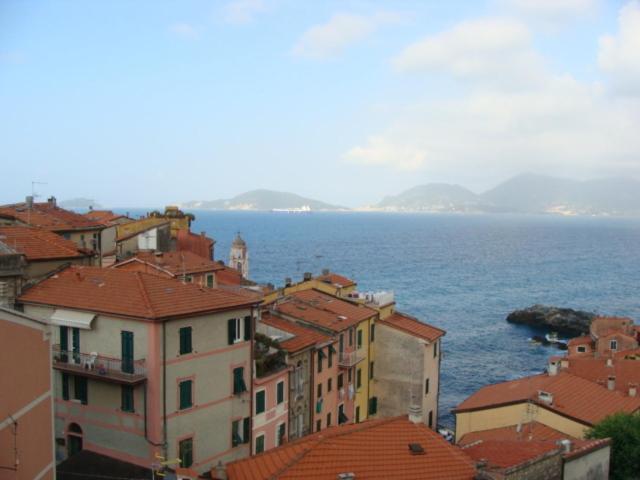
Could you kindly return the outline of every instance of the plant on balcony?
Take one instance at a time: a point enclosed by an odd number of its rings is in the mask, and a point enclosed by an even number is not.
[[[255,333],[254,355],[256,370],[256,375],[260,378],[275,372],[286,367],[286,352],[280,346],[279,342],[261,333]]]

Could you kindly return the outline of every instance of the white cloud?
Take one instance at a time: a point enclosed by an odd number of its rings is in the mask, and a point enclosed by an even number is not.
[[[527,19],[541,21],[547,24],[555,24],[568,21],[583,16],[593,14],[596,10],[600,0],[497,0],[499,4],[511,11],[518,14]]]
[[[237,24],[244,24],[252,22],[258,14],[266,10],[266,5],[264,0],[232,0],[224,7],[224,18],[228,23]]]
[[[640,94],[640,2],[632,1],[625,5],[620,11],[618,19],[618,25],[619,29],[616,35],[606,35],[599,38],[598,66],[610,77],[613,89],[623,93]]]
[[[493,84],[509,85],[534,83],[539,81],[544,69],[543,58],[535,52],[531,45],[531,35],[526,25],[514,19],[502,18],[484,18],[474,20],[464,21],[445,31],[425,38],[405,48],[392,62],[397,70],[403,72],[414,72],[421,71],[450,73],[459,78],[484,79],[488,80]]]
[[[363,40],[374,32],[380,27],[386,24],[397,22],[400,17],[393,13],[380,12],[370,16],[342,13],[333,15],[327,23],[314,26],[307,30],[301,37],[293,48],[294,55],[312,58],[326,58],[339,55],[348,47]]]
[[[181,37],[191,39],[195,38],[200,34],[197,28],[190,24],[182,22],[179,23],[176,23],[169,26],[169,31],[174,34]]]
[[[400,170],[411,171],[420,169],[424,164],[427,156],[423,150],[401,143],[394,143],[385,138],[374,136],[369,138],[366,146],[357,146],[345,153],[344,159],[352,163],[373,166],[385,166]]]

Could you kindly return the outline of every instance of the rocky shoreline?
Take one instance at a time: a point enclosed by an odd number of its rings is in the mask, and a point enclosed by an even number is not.
[[[588,334],[590,323],[597,316],[593,313],[565,308],[541,305],[534,305],[528,308],[512,312],[506,317],[507,322],[542,328],[548,328],[553,331],[564,334],[574,336]]]

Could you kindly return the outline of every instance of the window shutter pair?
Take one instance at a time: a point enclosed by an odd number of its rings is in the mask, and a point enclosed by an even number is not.
[[[235,341],[236,335],[236,323],[235,319],[229,319],[228,322],[228,343],[229,345],[233,345]]]
[[[250,417],[245,417],[243,423],[243,444],[244,442],[246,444],[250,442]]]
[[[369,414],[372,415],[376,414],[377,412],[377,397],[373,397],[369,399]]]
[[[251,320],[252,320],[251,316],[245,316],[244,319],[244,340],[247,341],[251,340],[252,336],[252,324]]]

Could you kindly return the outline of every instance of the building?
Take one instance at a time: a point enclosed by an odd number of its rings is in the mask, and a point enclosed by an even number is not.
[[[0,306],[11,307],[20,293],[24,279],[24,272],[26,265],[26,261],[23,254],[19,253],[4,243],[0,240]]]
[[[569,356],[612,356],[619,352],[635,349],[639,346],[640,335],[632,319],[616,317],[596,317],[590,325],[590,334],[572,339],[568,342],[568,352]]]
[[[249,252],[245,241],[241,237],[239,232],[232,243],[230,254],[229,266],[241,272],[243,278],[248,279],[249,277]]]
[[[88,218],[78,213],[58,207],[55,197],[51,197],[45,202],[34,202],[32,197],[28,197],[24,203],[0,206],[0,224],[9,225],[19,225],[37,227],[53,232],[76,244],[78,248],[85,250],[91,250],[102,257],[103,252],[108,252],[114,249],[113,244],[103,242],[102,231],[109,227],[99,222]]]
[[[516,380],[485,386],[473,394],[456,407],[453,411],[456,417],[456,438],[460,439],[469,433],[533,422],[538,422],[577,439],[583,439],[586,431],[609,415],[618,412],[634,413],[640,410],[640,398],[623,393],[564,371],[550,369],[548,373],[523,378]]]
[[[0,365],[2,370],[0,377],[0,425],[0,478],[11,480],[54,479],[55,475],[53,422],[53,412],[50,328],[48,323],[16,311],[0,307]]]
[[[214,258],[214,250],[215,240],[206,236],[204,231],[199,235],[186,230],[178,230],[175,240],[175,251],[189,251],[201,257],[212,259]]]
[[[166,458],[181,458],[183,467],[203,472],[220,460],[225,462],[248,456],[251,448],[251,421],[252,337],[254,317],[259,316],[258,301],[254,296],[240,295],[218,289],[203,288],[154,275],[117,269],[104,269],[92,267],[69,267],[28,290],[18,299],[27,314],[50,321],[55,327],[53,334],[53,359],[55,394],[55,432],[58,458],[62,459],[80,450],[88,450],[126,462],[147,467],[156,461],[157,453]]]
[[[603,480],[609,479],[610,451],[611,447],[608,439],[585,440],[574,438],[538,422],[531,422],[515,426],[499,428],[470,433],[462,437],[458,443],[466,454],[481,466],[483,477],[494,479],[524,479]]]
[[[395,416],[408,409],[411,404],[420,403],[428,428],[437,428],[441,354],[441,338],[445,335],[444,331],[403,313],[394,311],[386,316],[382,312],[375,328],[376,342],[375,388],[379,403],[379,412],[381,416]]]
[[[344,423],[348,421],[360,422],[377,413],[377,399],[375,395],[373,382],[374,342],[369,339],[379,312],[366,306],[358,304],[314,290],[301,290],[290,295],[279,301],[273,306],[274,310],[280,316],[317,329],[327,335],[334,337],[338,340],[337,361],[339,372],[335,382],[338,390],[343,389],[344,393],[338,405],[338,423]],[[315,431],[326,426],[326,422],[321,420],[314,425]]]
[[[289,368],[286,358],[286,351],[281,348],[278,341],[262,334],[256,333],[254,345],[254,360],[255,364],[252,394],[254,409],[252,422],[253,432],[253,453],[257,454],[266,451],[284,444],[287,439],[289,416],[288,408],[289,402]]]
[[[415,423],[403,416],[394,418],[370,420],[362,423],[329,428],[251,458],[234,462],[210,471],[214,479],[226,478],[230,480],[281,480],[296,479],[317,480],[353,479],[386,480],[396,478],[408,480],[473,480],[477,472],[472,461],[457,447],[450,444],[420,421]]]
[[[116,241],[116,261],[122,261],[134,255],[140,251],[154,251],[167,252],[171,250],[171,241],[170,222],[159,218],[146,218],[115,226],[117,230]]]
[[[171,226],[171,237],[176,239],[179,230],[184,230],[189,231],[191,224],[195,219],[194,215],[190,213],[185,213],[176,206],[166,206],[163,214],[157,211],[150,212],[147,218],[154,218],[169,221]]]
[[[67,264],[84,265],[95,265],[99,260],[92,251],[79,249],[74,242],[45,229],[23,226],[0,226],[0,241],[24,257],[25,265],[23,276],[24,281],[37,280]]]
[[[349,297],[356,292],[357,285],[356,282],[344,276],[334,273],[325,268],[320,276],[314,277],[312,273],[308,272],[304,273],[303,278],[300,282],[296,283],[290,278],[286,278],[284,286],[279,289],[275,289],[267,295],[265,295],[264,303],[269,304],[296,292],[314,289],[333,296],[344,298]]]
[[[278,341],[279,345],[287,354],[286,360],[289,367],[289,382],[290,388],[288,394],[289,428],[287,433],[290,441],[311,434],[315,409],[314,398],[316,384],[314,362],[318,348],[331,343],[332,339],[329,335],[324,334],[315,329],[285,319],[272,312],[264,311],[257,325],[256,330],[267,337]]]
[[[103,224],[109,226],[127,223],[134,221],[127,215],[123,215],[115,213],[109,210],[95,210],[90,207],[89,211],[83,214],[87,218],[92,221]]]
[[[121,262],[114,264],[112,268],[131,271],[139,271],[171,278],[175,278],[182,281],[212,288],[217,285],[216,276],[217,272],[224,269],[222,265],[209,259],[197,255],[189,251],[175,252],[160,252],[140,251],[130,258]]]

